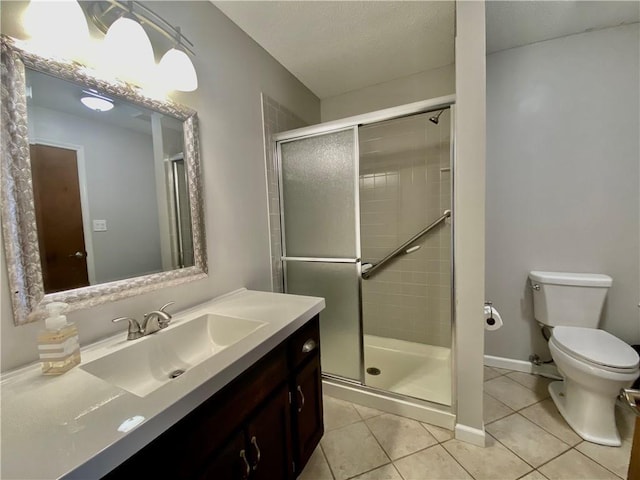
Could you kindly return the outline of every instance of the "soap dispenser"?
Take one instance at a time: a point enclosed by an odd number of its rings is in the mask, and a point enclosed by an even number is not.
[[[67,304],[62,302],[52,302],[45,306],[48,312],[48,318],[45,319],[45,330],[40,331],[38,337],[38,349],[44,375],[59,375],[64,373],[80,363],[80,353],[78,331],[76,326],[72,323],[68,322],[66,316],[62,314],[67,309]]]

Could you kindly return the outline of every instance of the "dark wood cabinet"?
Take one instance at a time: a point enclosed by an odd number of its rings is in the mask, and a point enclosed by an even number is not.
[[[322,394],[319,346],[319,325],[318,315],[258,361],[223,389],[215,394],[183,419],[106,476],[107,479],[141,477],[210,480],[272,480],[297,478],[323,435]]]
[[[291,430],[289,410],[288,390],[284,386],[265,403],[242,428],[219,448],[215,450],[213,455],[207,459],[204,470],[197,476],[199,480],[231,479],[236,480],[251,478],[257,480],[282,479],[293,478],[293,464],[291,458]]]
[[[319,356],[312,357],[295,376],[295,386],[294,390],[295,400],[293,404],[294,415],[296,419],[296,445],[298,464],[303,468],[319,442],[324,432],[321,383],[321,374]]]

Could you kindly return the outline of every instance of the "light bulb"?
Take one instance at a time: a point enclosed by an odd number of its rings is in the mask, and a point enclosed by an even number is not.
[[[137,21],[127,17],[121,17],[113,23],[108,30],[103,42],[103,63],[102,68],[106,70],[112,75],[122,80],[141,85],[147,83],[152,76],[156,67],[151,43],[145,31]]]
[[[60,0],[56,1],[38,0],[32,0],[25,11],[22,19],[25,31],[31,38],[31,48],[42,55],[70,60],[76,60],[84,57],[84,49],[89,43],[89,32],[85,16],[79,4],[74,0]]]
[[[159,64],[159,73],[163,83],[167,85],[170,89],[188,92],[196,90],[198,86],[198,82],[195,69],[189,57],[184,51],[174,48],[172,48],[164,54]]]

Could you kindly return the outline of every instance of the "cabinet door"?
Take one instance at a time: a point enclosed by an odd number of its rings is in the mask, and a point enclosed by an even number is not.
[[[294,428],[297,433],[297,462],[296,471],[301,472],[320,440],[324,432],[323,417],[321,372],[319,355],[315,355],[296,375],[293,393],[294,398],[293,407],[295,422]]]
[[[251,465],[251,479],[261,479],[268,480],[293,478],[293,467],[291,451],[291,426],[288,390],[284,385],[258,410],[249,423],[247,429],[246,447],[248,451]]]
[[[249,460],[244,437],[244,432],[240,431],[235,434],[218,450],[209,458],[201,474],[196,477],[199,480],[244,480],[249,478],[250,470]]]

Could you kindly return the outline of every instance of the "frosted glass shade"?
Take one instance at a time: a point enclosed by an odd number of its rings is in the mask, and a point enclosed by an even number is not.
[[[146,33],[140,24],[131,18],[121,17],[113,23],[107,32],[102,46],[103,50],[103,63],[102,68],[109,74],[125,81],[140,85],[147,83],[154,73],[155,65],[153,50],[151,43]]]
[[[81,98],[81,102],[88,108],[95,111],[101,112],[105,112],[111,110],[114,106],[113,102],[107,99],[101,97],[89,96],[85,96]]]
[[[185,52],[176,48],[172,48],[164,54],[159,65],[159,72],[163,82],[170,89],[188,92],[196,90],[198,86],[198,82],[196,72],[191,60]]]
[[[52,1],[36,1],[32,0],[24,13],[22,20],[25,31],[31,38],[33,49],[44,55],[65,59],[71,59],[75,60],[84,57],[84,48],[89,44],[89,31],[85,16],[79,4],[74,0]]]

